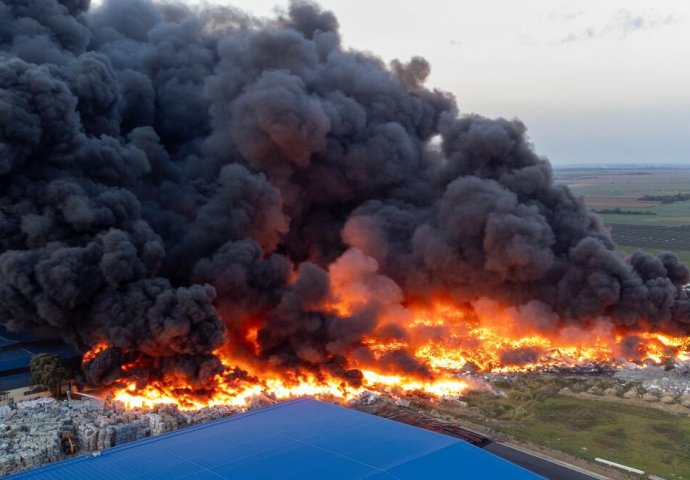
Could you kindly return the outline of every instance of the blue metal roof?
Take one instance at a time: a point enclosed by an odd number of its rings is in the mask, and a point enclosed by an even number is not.
[[[15,375],[0,377],[0,391],[11,390],[28,386],[30,382],[31,378],[31,372],[26,372],[24,373],[20,373]]]
[[[47,353],[57,355],[63,359],[67,359],[75,356],[74,351],[69,347],[65,345],[49,345],[47,346],[32,346],[17,348],[17,349],[0,352],[0,373],[12,370],[20,369],[28,367],[33,356],[39,353]]]
[[[47,345],[43,346],[27,346],[23,348],[26,351],[32,356],[41,353],[45,353],[49,354],[56,355],[64,359],[73,357],[78,354],[72,348],[67,345]]]
[[[71,347],[67,345],[39,339],[33,338],[29,336],[8,331],[5,327],[0,325],[0,377],[10,372],[28,368],[31,359],[35,354],[42,353],[54,354],[64,359],[68,359],[76,356],[77,354]]]
[[[4,343],[7,344],[16,343],[24,341],[31,341],[32,338],[24,334],[9,331],[4,325],[0,325],[0,344]]]
[[[18,349],[0,353],[0,372],[4,372],[9,370],[25,368],[28,366],[33,355],[24,349]]]
[[[364,413],[309,399],[300,399],[109,449],[98,456],[83,456],[9,477],[14,480],[23,479],[50,480],[77,478],[96,480],[123,479],[152,480],[251,479],[364,479],[485,478],[536,479],[536,475],[461,440]]]
[[[6,352],[0,352],[0,362],[7,361],[19,360],[23,360],[27,361],[31,359],[32,355],[30,352],[25,349],[21,348],[17,348],[17,349],[5,351]]]

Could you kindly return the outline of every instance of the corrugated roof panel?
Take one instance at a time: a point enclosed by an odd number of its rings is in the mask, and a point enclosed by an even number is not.
[[[30,382],[31,376],[31,372],[27,372],[9,376],[0,377],[0,391],[7,390],[11,390],[28,386]]]
[[[11,350],[3,352],[0,352],[0,362],[11,361],[19,359],[22,360],[30,360],[33,354],[22,348],[18,348],[20,349]]]
[[[18,343],[16,340],[13,340],[5,338],[1,336],[0,337],[0,348],[3,347],[10,345],[12,345]]]
[[[29,341],[33,339],[28,335],[9,331],[6,327],[0,325],[0,338],[3,338],[5,340],[10,341],[14,343],[24,341]]]
[[[32,356],[40,353],[44,353],[59,356],[66,359],[73,357],[78,354],[70,347],[66,345],[47,345],[45,346],[27,346],[22,348]]]
[[[239,479],[392,479],[413,479],[455,475],[461,472],[466,477],[536,479],[535,475],[502,459],[460,440],[360,412],[309,399],[300,399],[240,415],[106,450],[98,457],[85,456],[10,477],[16,480],[23,479],[54,480],[65,478],[163,480]]]
[[[72,358],[76,355],[73,349],[65,345],[47,345],[45,346],[27,346],[5,351],[0,351],[0,373],[12,370],[22,369],[28,367],[33,356],[40,353],[45,353],[59,356],[64,359]]]
[[[0,372],[16,369],[26,368],[29,364],[32,357],[31,353],[23,349],[18,349],[0,353]]]

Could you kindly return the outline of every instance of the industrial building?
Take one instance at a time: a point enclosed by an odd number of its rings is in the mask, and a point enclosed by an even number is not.
[[[127,444],[90,455],[85,455],[7,477],[11,479],[55,480],[69,478],[97,479],[182,480],[223,479],[361,479],[486,478],[535,479],[540,477],[470,444],[458,439],[361,412],[310,399],[298,399],[220,420]]]
[[[0,325],[0,392],[4,392],[0,398],[0,402],[29,400],[49,395],[42,387],[30,387],[31,375],[29,369],[29,364],[33,356],[39,353],[47,353],[56,355],[66,360],[75,356],[76,352],[67,346],[59,342],[51,340],[41,340],[23,335],[10,332]]]

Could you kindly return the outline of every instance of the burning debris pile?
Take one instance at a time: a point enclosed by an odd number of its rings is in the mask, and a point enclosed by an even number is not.
[[[182,412],[172,405],[158,406],[152,409],[125,410],[121,407],[105,408],[100,402],[85,401],[55,402],[51,398],[19,403],[19,409],[6,408],[0,414],[0,431],[3,439],[0,443],[0,476],[63,459],[69,453],[67,443],[70,438],[77,454],[96,451],[169,431],[239,413],[239,409],[228,406],[200,409],[193,412]]]
[[[39,335],[61,337],[85,351],[84,375],[87,382],[115,387],[130,404],[169,400],[189,409],[216,404],[240,404],[262,390],[277,395],[348,395],[392,385],[442,394],[470,388],[456,373],[465,369],[497,371],[621,358],[629,360],[683,355],[688,345],[687,284],[690,272],[673,254],[620,256],[602,222],[567,187],[555,184],[549,161],[534,152],[521,121],[461,115],[451,95],[424,87],[430,66],[422,57],[386,65],[376,56],[343,48],[336,16],[310,3],[296,2],[275,19],[257,19],[230,7],[201,8],[142,0],[113,0],[89,10],[89,0],[8,0],[0,8],[0,324]]]

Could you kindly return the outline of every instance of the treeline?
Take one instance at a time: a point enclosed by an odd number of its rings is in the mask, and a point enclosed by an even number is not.
[[[690,200],[690,193],[678,193],[671,195],[646,195],[637,199],[640,201],[655,201],[660,202],[664,204],[668,204],[676,202]]]
[[[612,209],[593,209],[594,212],[600,214],[612,214],[633,215],[658,215],[655,213],[650,211],[628,210],[623,210],[619,208]]]

